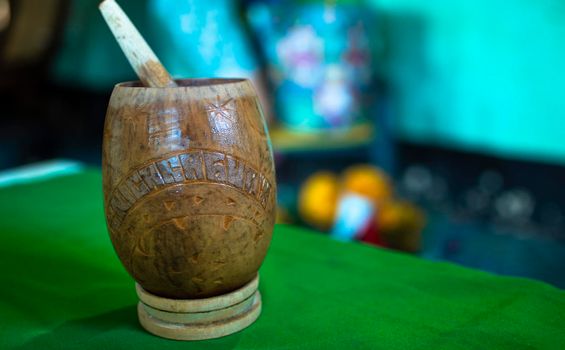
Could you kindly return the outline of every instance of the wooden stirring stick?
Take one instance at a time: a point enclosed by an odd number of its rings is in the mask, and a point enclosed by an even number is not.
[[[146,87],[176,87],[177,85],[138,31],[119,5],[113,0],[104,0],[98,7],[125,55],[141,81]]]

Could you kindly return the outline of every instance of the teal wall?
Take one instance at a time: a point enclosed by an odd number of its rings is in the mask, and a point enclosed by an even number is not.
[[[403,138],[418,142],[431,143],[514,158],[539,160],[565,164],[565,0],[371,0],[382,16],[384,43],[383,73],[390,79],[393,91],[394,116],[399,135]]]
[[[565,164],[565,0],[364,0],[372,4],[381,15],[383,45],[382,72],[391,84],[393,95],[394,117],[399,137],[418,142],[435,144],[515,158],[539,160]],[[70,25],[63,40],[63,47],[54,66],[54,77],[60,80],[75,82],[106,89],[116,81],[134,79],[134,74],[110,34],[97,10],[98,0],[74,0]],[[145,1],[122,1],[124,8],[157,50],[159,38],[152,38],[149,23],[156,21],[146,19]]]

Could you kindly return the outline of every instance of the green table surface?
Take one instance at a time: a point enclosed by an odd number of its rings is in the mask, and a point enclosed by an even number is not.
[[[103,214],[100,172],[96,170],[88,170],[79,174],[0,189],[0,275],[3,283],[0,289],[0,348],[46,349],[54,348],[107,349],[117,348],[182,349],[326,349],[330,348],[411,349],[466,348],[475,349],[530,348],[565,349],[565,292],[545,284],[531,280],[498,276],[445,263],[433,262],[357,243],[338,242],[319,234],[289,226],[277,226],[269,253],[261,269],[262,315],[252,326],[231,336],[209,341],[183,342],[162,339],[146,333],[137,322],[134,284],[117,259],[107,234]]]

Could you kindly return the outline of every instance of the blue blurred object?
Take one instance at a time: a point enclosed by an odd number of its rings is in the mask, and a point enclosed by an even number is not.
[[[250,77],[257,68],[256,58],[248,40],[243,30],[243,26],[237,14],[236,2],[229,0],[200,1],[196,0],[149,0],[149,11],[155,19],[151,25],[155,48],[164,64],[175,77]]]
[[[350,3],[289,1],[284,3],[276,2],[255,2],[249,7],[248,18],[256,34],[269,67],[269,74],[274,88],[275,102],[279,119],[287,128],[299,131],[316,131],[320,130],[346,128],[366,118],[367,110],[371,100],[369,93],[374,76],[375,50],[377,46],[373,39],[375,17],[367,8],[359,4]]]
[[[342,240],[349,241],[359,237],[365,229],[367,229],[372,221],[374,221],[375,207],[371,201],[365,197],[352,193],[347,193],[340,198],[334,225],[331,231],[332,237]]]
[[[258,65],[254,53],[244,32],[242,24],[237,14],[235,2],[228,0],[201,1],[189,0],[143,0],[134,2],[121,2],[124,10],[170,72],[176,77],[251,77]],[[135,75],[98,11],[99,0],[75,0],[70,5],[70,11],[66,25],[60,51],[56,55],[52,71],[53,78],[59,83],[91,89],[108,90],[117,82],[136,79]]]

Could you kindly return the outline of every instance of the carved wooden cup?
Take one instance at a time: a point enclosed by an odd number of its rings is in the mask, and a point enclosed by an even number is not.
[[[189,308],[194,299],[216,301],[257,285],[256,276],[270,243],[275,216],[276,189],[274,166],[270,141],[257,96],[250,82],[242,79],[177,80],[179,87],[167,88],[146,88],[137,83],[119,83],[112,93],[106,117],[103,147],[103,181],[105,212],[111,239],[119,258],[129,273],[137,282],[141,300],[139,312],[147,311],[152,319],[151,306],[163,312],[163,307],[146,301],[142,295],[151,295],[170,306],[170,313],[182,311],[184,317],[192,312],[202,312],[202,307],[195,311]],[[221,336],[239,330],[233,327],[222,332],[194,333],[190,327],[190,314],[187,329],[167,334],[166,329],[177,329],[179,324],[168,328],[164,320],[165,331],[154,331],[142,323],[147,330],[162,336],[179,339],[199,339]],[[256,301],[248,304],[258,306],[254,320],[260,311],[260,298],[257,291]],[[212,304],[230,306],[230,302],[223,299],[223,304],[212,303],[206,311],[217,311]],[[241,310],[228,317],[222,313],[224,319],[243,316]],[[173,305],[176,300],[190,309]],[[218,319],[212,319],[210,324],[218,324]]]

